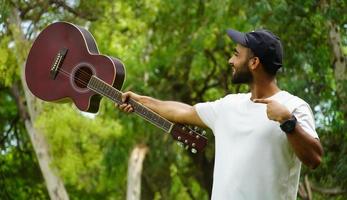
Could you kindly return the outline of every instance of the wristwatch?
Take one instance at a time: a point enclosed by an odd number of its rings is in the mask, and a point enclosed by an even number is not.
[[[281,130],[285,132],[286,133],[292,133],[294,131],[297,121],[296,117],[293,114],[290,119],[287,120],[280,125]]]

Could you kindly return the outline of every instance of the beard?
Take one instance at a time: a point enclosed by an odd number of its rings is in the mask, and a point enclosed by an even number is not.
[[[253,76],[246,63],[243,63],[242,67],[238,68],[239,69],[234,68],[235,72],[232,75],[232,76],[231,80],[233,84],[240,84],[245,83],[247,84],[252,82],[253,80]]]

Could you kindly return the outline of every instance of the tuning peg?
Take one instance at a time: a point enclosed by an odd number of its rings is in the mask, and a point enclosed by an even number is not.
[[[191,151],[193,154],[197,153],[197,150],[194,148],[192,148]]]
[[[177,142],[177,145],[183,148],[184,146],[185,145],[181,142]]]
[[[206,131],[204,129],[202,132],[203,137],[205,134],[206,136]]]
[[[186,145],[185,148],[187,151],[189,149],[189,145]]]
[[[199,128],[196,126],[194,126],[194,130],[197,131]]]

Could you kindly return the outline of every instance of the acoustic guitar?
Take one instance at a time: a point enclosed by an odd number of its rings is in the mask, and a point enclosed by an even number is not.
[[[71,99],[79,110],[87,112],[96,113],[99,108],[101,98],[105,97],[119,104],[122,104],[121,98],[122,92],[120,91],[124,81],[125,73],[125,66],[119,59],[109,56],[100,54],[95,41],[91,33],[84,28],[67,22],[56,22],[45,28],[36,38],[32,46],[28,56],[25,68],[25,76],[27,85],[32,94],[42,100],[52,102],[64,102]],[[195,128],[185,125],[174,123],[166,119],[134,100],[129,98],[128,103],[132,105],[136,114],[168,133],[183,146],[192,153],[196,153],[203,150],[207,143],[207,138]]]

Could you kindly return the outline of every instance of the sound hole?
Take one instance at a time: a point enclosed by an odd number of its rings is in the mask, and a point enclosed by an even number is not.
[[[75,72],[74,79],[74,83],[75,83],[77,87],[82,88],[86,88],[90,79],[93,74],[91,69],[90,68],[86,66],[82,66]]]

